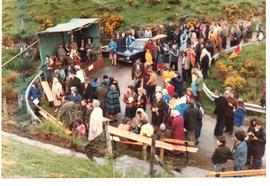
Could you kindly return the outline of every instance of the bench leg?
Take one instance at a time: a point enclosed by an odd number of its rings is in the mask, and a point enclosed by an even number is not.
[[[161,148],[160,151],[160,160],[163,161],[164,157],[164,149]]]
[[[145,160],[146,162],[147,158],[147,144],[143,144],[142,152],[143,160]]]

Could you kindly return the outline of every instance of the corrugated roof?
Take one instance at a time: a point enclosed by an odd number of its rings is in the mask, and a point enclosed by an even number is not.
[[[71,31],[75,29],[80,28],[86,25],[94,23],[97,23],[98,19],[99,18],[89,18],[75,19],[76,18],[72,19],[69,22],[56,25],[56,26],[48,28],[45,30],[41,32],[38,33],[42,34],[46,33],[61,32],[66,32]]]

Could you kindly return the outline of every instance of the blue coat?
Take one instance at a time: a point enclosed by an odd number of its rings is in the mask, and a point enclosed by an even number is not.
[[[31,87],[29,92],[28,99],[35,100],[36,98],[40,98],[42,95],[41,90],[39,88],[35,88]]]
[[[184,113],[187,108],[188,108],[187,104],[183,103],[181,104],[180,104],[176,106],[176,110],[178,110],[181,116],[184,116]]]
[[[108,46],[110,50],[111,55],[112,54],[116,53],[117,46],[116,42],[112,41],[108,44],[110,45]]]
[[[233,152],[234,166],[235,167],[241,167],[245,166],[247,159],[247,145],[245,141],[242,142],[234,146]]]
[[[74,95],[70,95],[68,100],[71,101],[75,102],[76,103],[80,102],[82,99],[82,98],[80,94],[76,94]]]
[[[233,124],[238,127],[242,126],[244,123],[245,111],[246,113],[245,109],[241,108],[237,108],[234,112],[233,120]]]

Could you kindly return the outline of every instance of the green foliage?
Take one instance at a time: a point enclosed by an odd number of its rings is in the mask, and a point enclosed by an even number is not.
[[[154,0],[158,2],[155,6],[150,6],[149,1],[141,0],[124,1],[116,0],[101,1],[103,2],[84,0],[77,0],[73,2],[77,6],[70,6],[71,4],[70,0],[53,1],[43,0],[7,0],[3,2],[3,35],[13,35],[11,36],[19,35],[25,37],[34,35],[38,29],[39,25],[35,20],[35,16],[48,16],[52,17],[56,24],[69,21],[71,18],[83,16],[81,12],[92,17],[102,14],[104,11],[108,11],[113,14],[117,13],[125,18],[125,23],[121,25],[120,31],[130,29],[131,26],[145,26],[148,24],[153,23],[166,24],[169,17],[174,17],[177,24],[181,14],[191,19],[198,18],[202,19],[203,17],[213,19],[224,19],[226,16],[223,11],[225,7],[236,5],[241,8],[243,12],[244,12],[250,9],[260,14],[264,15],[265,5],[265,0],[251,1],[247,4],[247,0],[234,0],[230,1],[210,0],[195,1],[181,0],[180,4],[170,4],[168,0]],[[166,9],[170,10],[170,15],[166,10]]]
[[[210,77],[206,82],[207,85],[212,91],[217,90],[220,92],[224,92],[224,86],[222,86],[223,83],[227,86],[233,87],[242,98],[247,102],[259,104],[261,97],[263,84],[265,80],[266,74],[265,76],[266,57],[265,44],[264,42],[257,45],[252,45],[244,47],[241,50],[240,55],[232,60],[228,60],[227,58],[220,58],[215,64],[215,68],[211,68],[209,73]],[[232,67],[229,69],[230,65]]]
[[[2,137],[2,177],[7,178],[16,178],[20,177],[29,178],[102,178],[107,177],[105,178],[121,177],[120,173],[113,171],[113,164],[109,162],[109,163],[103,166],[99,166],[92,161],[64,155],[55,154],[47,150],[45,150],[28,145],[22,143],[17,141],[12,140],[6,137]]]

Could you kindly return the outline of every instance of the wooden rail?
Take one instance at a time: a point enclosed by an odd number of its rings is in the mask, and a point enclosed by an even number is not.
[[[257,169],[255,170],[250,170],[236,171],[220,172],[211,172],[207,174],[207,177],[229,177],[246,176],[266,176],[266,169]]]

